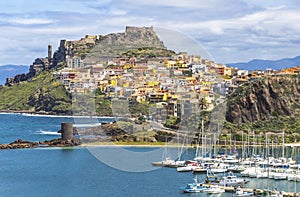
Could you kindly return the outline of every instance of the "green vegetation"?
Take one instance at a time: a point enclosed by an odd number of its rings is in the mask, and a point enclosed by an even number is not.
[[[164,126],[170,128],[174,129],[178,129],[179,127],[180,119],[178,117],[172,116],[168,118],[165,123]]]
[[[148,47],[140,47],[142,48],[132,49],[122,54],[122,56],[132,57],[143,58],[163,57],[170,57],[175,54],[175,52],[170,50],[160,48]]]
[[[137,142],[96,142],[86,143],[85,145],[89,146],[90,145],[118,145],[123,146],[121,145],[128,146],[143,146],[147,145],[156,146],[164,146],[167,144],[164,142],[156,142],[144,141],[141,141]]]
[[[265,133],[272,133],[274,137],[275,136],[281,134],[284,130],[285,134],[285,142],[290,143],[294,142],[295,141],[300,141],[300,117],[284,116],[279,116],[275,118],[274,118],[264,121],[259,121],[251,123],[235,124],[229,122],[225,122],[223,129],[223,133],[232,133],[235,139],[241,139],[242,131],[246,134],[252,134],[253,132],[257,135],[262,135],[264,141],[264,137]]]
[[[96,97],[96,114],[102,116],[111,116],[113,115],[111,105],[111,101],[107,99],[106,99],[103,97]]]
[[[80,57],[82,60],[85,59],[85,58],[91,51],[95,45],[91,43],[88,43],[84,45],[83,44],[79,44],[75,45],[74,49],[75,47],[76,51],[75,49],[75,55]]]
[[[149,113],[149,107],[152,106],[145,101],[143,102],[139,102],[133,101],[129,103],[131,104],[130,105],[129,110],[132,115],[140,116],[144,115],[148,115]]]
[[[53,77],[53,73],[48,71],[44,71],[35,77],[31,81],[27,81],[8,87],[3,87],[0,91],[0,110],[26,111],[33,112],[44,112],[64,114],[70,114],[72,107],[71,96],[65,89],[61,83],[56,81],[57,80]]]

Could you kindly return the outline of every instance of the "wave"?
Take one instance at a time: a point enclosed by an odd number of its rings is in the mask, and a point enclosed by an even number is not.
[[[58,115],[51,115],[37,114],[23,113],[19,113],[20,115],[25,116],[40,117],[45,117],[60,118],[72,118],[72,116],[68,116]]]
[[[39,114],[23,113],[9,113],[12,114],[19,114],[23,116],[29,116],[44,117],[61,118],[72,118],[87,119],[91,119],[89,118],[96,119],[113,119],[114,121],[115,117],[98,116],[82,116],[66,115],[53,115]]]
[[[46,135],[61,135],[61,134],[56,132],[50,131],[37,131],[37,134]]]
[[[94,123],[90,124],[75,124],[72,126],[80,128],[93,127],[99,126],[102,124],[100,123]]]
[[[20,113],[7,112],[0,112],[0,115],[16,115]]]

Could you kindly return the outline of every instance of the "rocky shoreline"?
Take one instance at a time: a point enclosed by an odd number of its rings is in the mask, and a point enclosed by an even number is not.
[[[81,141],[79,139],[65,140],[59,139],[47,140],[39,142],[35,142],[25,141],[21,139],[19,139],[15,141],[8,144],[0,144],[0,149],[18,149],[29,148],[48,147],[69,147],[81,145]]]
[[[8,113],[23,114],[27,114],[42,115],[53,115],[68,116],[68,114],[61,114],[53,112],[38,111],[26,110],[8,110],[0,109],[0,113]]]

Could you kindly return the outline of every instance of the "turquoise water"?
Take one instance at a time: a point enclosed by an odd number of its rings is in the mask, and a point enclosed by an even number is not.
[[[109,122],[113,120],[112,118],[101,118],[97,119],[81,118],[66,117],[58,116],[40,116],[36,115],[14,114],[0,113],[0,143],[9,143],[18,139],[33,141],[42,141],[61,137],[60,134],[56,132],[61,129],[61,122],[72,122],[78,127],[93,123]]]
[[[48,148],[5,150],[0,150],[0,196],[81,196],[114,196],[118,197],[153,196],[176,196],[208,196],[205,194],[184,194],[180,192],[180,188],[193,181],[194,175],[191,173],[177,173],[176,169],[168,168],[160,168],[146,172],[132,172],[122,171],[111,167],[100,161],[87,149],[83,147],[77,147],[75,148]],[[73,118],[51,117],[27,116],[8,114],[0,114],[0,137],[1,143],[7,143],[19,138],[34,141],[38,141],[55,138],[59,136],[46,134],[49,132],[55,132],[60,129],[60,123],[63,121],[69,121]],[[252,179],[248,186],[254,188],[277,188],[278,190],[293,191],[300,191],[300,183],[296,183],[285,181],[262,180]],[[156,148],[140,148],[128,147],[123,149],[132,152],[146,152],[156,150]],[[194,148],[189,150],[183,154],[187,158],[192,158],[195,152]],[[116,147],[99,147],[98,149],[107,151],[116,149]],[[117,152],[116,155],[121,158],[117,162],[125,162]],[[224,194],[221,196],[232,196],[232,194]],[[202,179],[204,175],[199,175],[198,178]],[[171,149],[175,153],[178,149]],[[161,159],[161,154],[157,156]],[[152,160],[157,161],[157,157]]]

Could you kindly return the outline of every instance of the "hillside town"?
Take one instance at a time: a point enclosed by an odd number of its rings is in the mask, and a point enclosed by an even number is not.
[[[9,86],[22,81],[28,80],[40,72],[54,68],[57,70],[53,74],[57,81],[61,82],[70,93],[79,94],[90,94],[97,91],[104,95],[105,98],[110,100],[114,99],[141,102],[146,102],[155,105],[155,111],[152,118],[159,119],[164,119],[174,116],[180,118],[185,115],[199,111],[199,109],[210,111],[218,104],[224,101],[227,96],[233,92],[239,87],[263,76],[271,76],[299,74],[300,67],[291,68],[279,71],[270,69],[264,70],[242,70],[214,62],[197,55],[191,55],[185,52],[174,53],[173,51],[165,56],[153,52],[158,48],[161,50],[166,50],[162,43],[157,37],[152,27],[144,28],[126,27],[126,34],[110,34],[106,36],[94,36],[88,35],[77,41],[70,41],[62,40],[59,49],[52,56],[52,45],[48,45],[48,56],[44,58],[37,58],[31,66],[29,73],[18,75],[13,78],[8,78],[6,84]],[[146,42],[147,47],[134,48],[135,53],[130,53],[133,49],[125,49],[126,53],[122,53],[122,55],[103,56],[97,59],[92,57],[93,61],[89,61],[91,57],[87,58],[88,52],[97,47],[97,43],[105,42],[110,44],[118,41],[120,45],[124,46],[123,40],[136,38],[131,36],[139,34]],[[153,53],[151,55],[147,54],[149,50]],[[150,34],[152,35],[147,37],[144,36]],[[154,45],[154,47],[148,47]]]
[[[238,87],[244,84],[263,76],[270,75],[275,75],[298,74],[300,71],[300,67],[291,68],[280,71],[275,71],[270,69],[262,71],[256,71],[240,70],[236,68],[229,67],[223,64],[219,64],[209,60],[203,59],[199,56],[191,56],[183,52],[173,55],[172,57],[146,58],[122,57],[114,58],[104,63],[91,65],[87,65],[78,57],[68,58],[66,67],[55,73],[57,79],[62,82],[70,92],[84,94],[94,92],[98,87],[108,98],[114,98],[132,100],[140,102],[145,102],[154,103],[168,108],[168,116],[173,116],[180,117],[184,111],[194,112],[200,107],[210,110]],[[190,106],[185,110],[182,109],[182,104]]]

